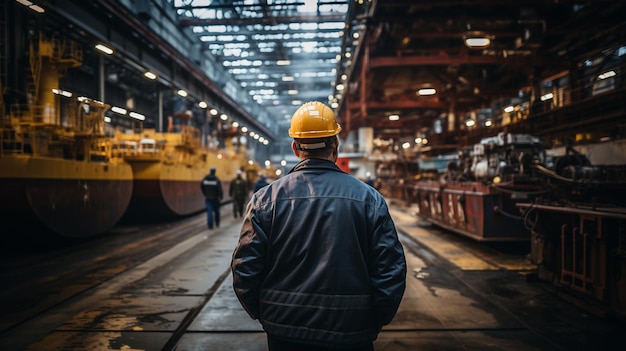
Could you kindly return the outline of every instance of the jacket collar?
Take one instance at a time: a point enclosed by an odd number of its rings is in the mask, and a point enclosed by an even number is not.
[[[310,159],[305,159],[301,161],[292,168],[289,172],[289,174],[299,171],[304,170],[313,170],[311,169],[334,171],[343,172],[336,164],[331,161],[322,159],[312,158],[308,158]]]

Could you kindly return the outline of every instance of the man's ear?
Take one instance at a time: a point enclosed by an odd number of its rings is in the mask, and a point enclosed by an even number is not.
[[[332,155],[336,163],[336,161],[338,157],[338,148],[339,142],[337,138],[334,139],[333,144]]]
[[[292,141],[291,147],[293,152],[296,157],[299,157],[299,152],[296,147],[295,141]]]

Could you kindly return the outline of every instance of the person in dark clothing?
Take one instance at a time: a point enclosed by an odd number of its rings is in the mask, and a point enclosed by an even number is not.
[[[207,225],[209,229],[212,229],[214,224],[219,228],[220,222],[220,208],[223,197],[223,191],[220,179],[216,175],[216,167],[211,167],[209,174],[204,177],[201,183],[201,189],[205,199],[205,204],[207,211]]]
[[[238,169],[237,173],[236,178],[231,181],[229,189],[229,194],[231,197],[233,205],[233,214],[235,218],[243,216],[244,203],[248,195],[248,186],[246,181],[242,177],[242,171]]]
[[[342,171],[335,163],[338,156],[338,134],[341,130],[331,109],[319,102],[310,102],[301,106],[292,117],[289,135],[293,138],[292,151],[301,160],[288,174],[255,192],[248,204],[237,245],[233,252],[231,264],[235,294],[250,317],[259,320],[267,335],[269,351],[294,350],[374,350],[373,343],[384,325],[390,323],[397,311],[406,286],[406,262],[403,250],[385,200],[379,192],[358,179]]]
[[[260,174],[258,180],[255,182],[253,192],[255,192],[257,191],[268,184],[267,179],[265,174]]]

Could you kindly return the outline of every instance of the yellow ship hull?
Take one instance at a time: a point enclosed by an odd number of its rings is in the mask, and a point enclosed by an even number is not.
[[[243,163],[242,156],[225,156],[218,159],[215,154],[207,152],[207,162],[199,161],[193,164],[154,160],[147,158],[125,158],[131,166],[134,174],[132,198],[124,219],[138,219],[169,218],[191,215],[199,212],[205,209],[204,199],[200,186],[202,178],[209,173],[211,167],[217,167],[217,176],[221,179],[224,193],[224,202],[229,201],[228,188],[231,179],[235,177],[237,171]]]
[[[0,216],[4,227],[14,231],[25,232],[46,228],[62,236],[69,237],[87,237],[103,233],[113,228],[123,215],[129,204],[132,191],[132,171],[130,165],[123,163],[90,162],[20,155],[0,157]]]

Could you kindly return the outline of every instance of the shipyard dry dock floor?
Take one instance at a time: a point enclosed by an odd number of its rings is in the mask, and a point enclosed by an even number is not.
[[[229,264],[241,221],[231,217],[228,205],[220,229],[209,231],[204,228],[204,215],[200,214],[181,222],[182,227],[139,228],[142,234],[133,234],[137,227],[121,227],[109,237],[67,248],[55,248],[59,253],[52,256],[46,253],[17,256],[7,263],[8,253],[2,261],[2,306],[0,350],[34,350],[41,351],[70,350],[267,350],[265,335],[257,322],[250,319],[240,306],[232,290]],[[405,248],[408,267],[407,288],[398,313],[392,323],[384,328],[375,344],[375,350],[623,350],[624,324],[585,311],[560,296],[548,284],[534,280],[533,268],[522,252],[503,252],[418,223],[409,208],[392,204],[391,211]],[[122,243],[119,247],[106,246],[115,241]]]

